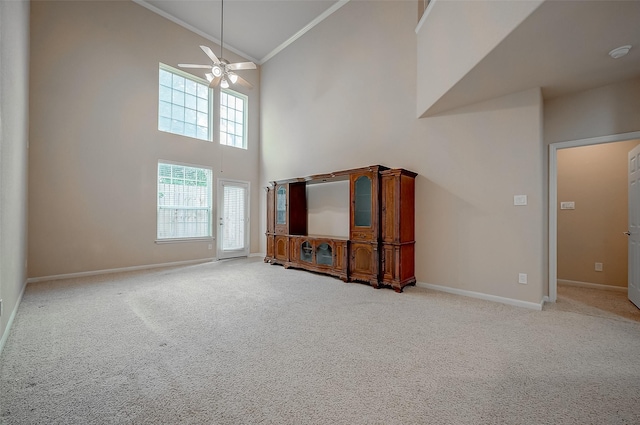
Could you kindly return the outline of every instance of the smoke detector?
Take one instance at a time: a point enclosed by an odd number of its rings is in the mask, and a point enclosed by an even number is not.
[[[617,59],[624,56],[628,54],[632,46],[630,45],[625,45],[614,49],[609,52],[609,54],[612,58]]]

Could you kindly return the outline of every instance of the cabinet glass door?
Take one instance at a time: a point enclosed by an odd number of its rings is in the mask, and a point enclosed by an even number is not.
[[[311,263],[313,260],[313,249],[311,245],[308,241],[306,241],[302,243],[300,253],[300,259],[303,261]]]
[[[280,186],[277,190],[276,201],[276,224],[286,224],[286,189],[284,186]]]
[[[333,260],[332,249],[330,245],[326,243],[321,243],[317,249],[316,256],[316,260],[318,265],[324,265],[333,266]]]
[[[371,189],[371,179],[367,176],[361,176],[355,181],[354,192],[355,203],[354,208],[354,226],[363,227],[371,227]]]

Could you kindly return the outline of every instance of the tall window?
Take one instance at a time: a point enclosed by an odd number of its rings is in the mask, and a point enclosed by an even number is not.
[[[220,96],[220,144],[246,149],[246,115],[247,97],[238,93],[227,90],[222,90]]]
[[[211,140],[211,124],[210,90],[206,82],[176,69],[160,64],[159,71],[159,97],[158,130],[205,140]]]
[[[158,167],[157,215],[157,240],[167,239],[200,238],[212,236],[212,170],[208,168],[201,168],[176,164],[159,162]]]

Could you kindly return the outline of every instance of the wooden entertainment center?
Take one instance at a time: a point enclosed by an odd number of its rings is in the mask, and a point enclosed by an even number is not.
[[[404,169],[390,169],[378,164],[367,167],[347,170],[332,173],[272,182],[267,188],[267,210],[266,253],[265,262],[322,273],[338,277],[346,282],[355,281],[368,283],[375,288],[386,286],[393,288],[396,292],[401,292],[405,286],[415,284],[415,219],[415,178],[417,174]],[[308,219],[306,189],[308,185],[349,180],[350,205],[349,239],[330,236],[308,235],[307,230]]]

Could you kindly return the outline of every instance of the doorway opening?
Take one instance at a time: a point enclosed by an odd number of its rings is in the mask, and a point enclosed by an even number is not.
[[[550,301],[556,303],[558,295],[558,151],[562,149],[594,145],[635,140],[640,138],[640,132],[628,133],[562,142],[553,143],[549,145],[549,233],[549,289],[548,296]]]

